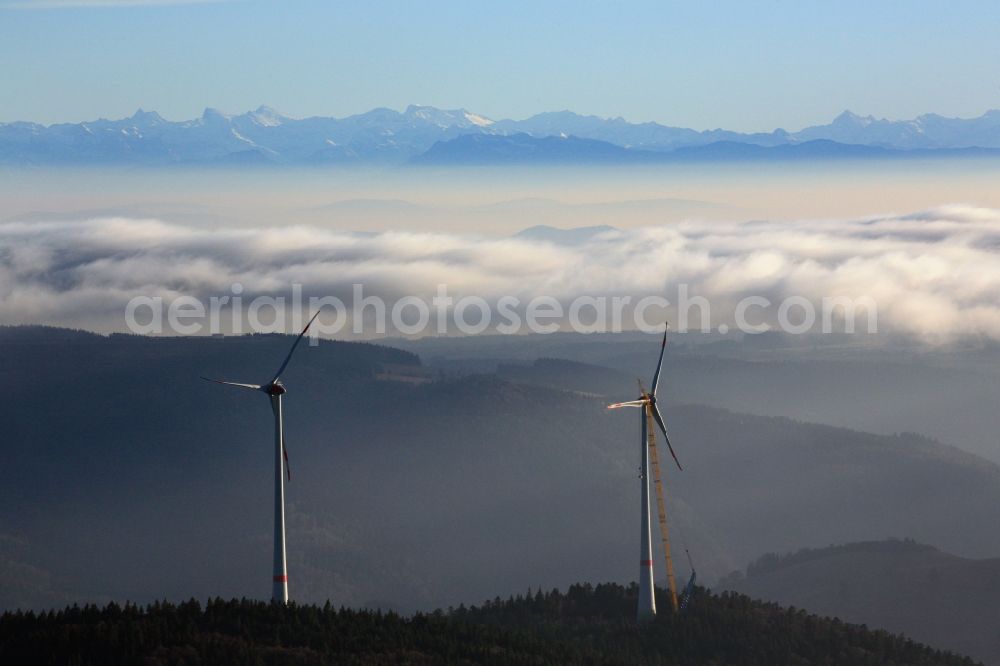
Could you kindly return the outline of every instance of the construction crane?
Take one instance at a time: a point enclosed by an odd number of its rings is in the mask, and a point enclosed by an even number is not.
[[[654,428],[652,409],[650,405],[646,405],[647,433],[647,445],[649,449],[649,457],[654,476],[654,485],[656,496],[659,523],[665,559],[665,563],[672,608],[675,613],[679,611],[679,605],[672,560],[669,532],[666,516],[666,511],[663,488],[656,446],[655,427]]]

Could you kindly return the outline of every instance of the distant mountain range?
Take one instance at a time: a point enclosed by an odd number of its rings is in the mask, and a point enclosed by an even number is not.
[[[493,120],[463,109],[443,110],[427,106],[411,106],[401,113],[384,107],[344,118],[316,117],[293,119],[265,106],[238,116],[207,108],[199,119],[173,122],[141,109],[129,118],[47,126],[29,122],[0,123],[0,164],[20,166],[47,165],[210,165],[215,166],[381,164],[639,163],[694,160],[868,158],[1000,155],[1000,110],[992,110],[975,119],[957,119],[928,114],[912,120],[894,121],[844,112],[828,124],[809,127],[797,132],[742,133],[719,129],[705,131],[581,115],[568,111],[542,113],[523,120]]]

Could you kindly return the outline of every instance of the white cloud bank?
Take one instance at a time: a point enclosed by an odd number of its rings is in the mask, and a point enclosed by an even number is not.
[[[577,243],[564,245],[525,238],[495,239],[447,234],[390,232],[371,235],[343,233],[303,226],[244,229],[205,229],[152,220],[109,218],[70,222],[16,222],[0,224],[0,324],[60,324],[102,331],[124,330],[124,306],[135,295],[162,296],[166,301],[184,294],[202,299],[229,294],[235,281],[245,286],[244,295],[287,294],[291,283],[302,283],[307,295],[336,295],[350,304],[351,284],[362,283],[366,292],[392,299],[411,294],[430,301],[440,283],[454,295],[477,295],[491,301],[506,294],[525,300],[544,294],[566,301],[578,296],[629,295],[635,297],[657,294],[672,298],[681,283],[711,302],[713,326],[732,320],[735,303],[744,296],[763,296],[774,302],[797,295],[818,304],[824,297],[871,298],[878,304],[879,329],[936,344],[977,338],[1000,341],[1000,210],[955,205],[912,214],[861,219],[787,222],[685,223],[601,233]]]

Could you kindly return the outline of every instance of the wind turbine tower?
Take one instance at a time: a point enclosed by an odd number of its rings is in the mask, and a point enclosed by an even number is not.
[[[310,319],[296,339],[280,367],[271,380],[266,384],[260,385],[231,382],[203,377],[206,381],[263,392],[269,397],[274,419],[274,544],[272,586],[272,602],[285,604],[289,601],[285,530],[284,493],[285,476],[288,471],[288,457],[284,442],[283,430],[284,423],[282,407],[282,397],[287,391],[279,378],[286,368],[295,350],[318,315],[318,310]]]
[[[660,355],[653,377],[652,388],[649,393],[639,383],[640,397],[636,400],[612,404],[607,408],[640,407],[641,436],[640,467],[641,501],[639,595],[637,611],[637,620],[645,622],[656,615],[651,534],[649,483],[650,456],[654,468],[661,532],[663,542],[673,610],[676,612],[678,605],[672,564],[658,461],[656,457],[654,421],[662,432],[672,457],[678,468],[682,469],[667,435],[663,418],[657,406],[656,394],[666,343],[666,330],[662,339]]]

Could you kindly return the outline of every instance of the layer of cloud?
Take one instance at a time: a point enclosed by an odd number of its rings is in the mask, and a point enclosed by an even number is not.
[[[135,295],[207,297],[230,294],[233,283],[242,283],[245,296],[288,293],[289,285],[300,282],[308,295],[335,295],[349,301],[351,283],[363,283],[366,292],[392,299],[411,294],[429,301],[441,283],[454,295],[478,295],[490,301],[508,294],[524,301],[545,294],[565,302],[577,296],[662,295],[674,301],[679,284],[711,301],[713,325],[731,321],[736,302],[747,295],[763,296],[775,303],[797,295],[819,304],[824,297],[871,298],[878,304],[880,330],[936,343],[975,338],[1000,340],[1000,210],[951,205],[914,214],[863,219],[784,222],[706,223],[689,222],[623,231],[605,231],[568,245],[527,238],[488,238],[449,234],[390,232],[371,235],[344,233],[303,226],[244,229],[204,229],[149,219],[104,218],[70,222],[13,222],[0,225],[0,323],[69,325],[97,330],[123,330],[125,304]]]

